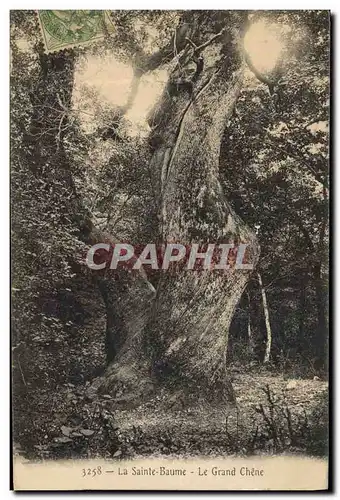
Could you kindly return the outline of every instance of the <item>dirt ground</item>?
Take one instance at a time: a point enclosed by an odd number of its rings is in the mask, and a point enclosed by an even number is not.
[[[266,413],[274,412],[273,422],[282,427],[284,423],[280,417],[287,407],[291,413],[292,425],[296,427],[300,419],[308,419],[318,405],[319,398],[327,393],[328,383],[320,380],[286,379],[282,376],[250,374],[237,374],[234,378],[233,382],[237,403],[236,407],[231,405],[226,408],[212,407],[201,401],[193,405],[182,405],[180,397],[175,393],[172,401],[162,401],[162,394],[156,399],[143,404],[135,409],[116,411],[116,421],[119,433],[135,444],[127,447],[131,454],[145,453],[157,440],[160,445],[154,446],[156,454],[173,453],[188,456],[193,454],[218,455],[230,454],[230,451],[247,453],[246,434],[251,440],[256,428],[253,419],[258,413],[258,409],[261,404]],[[269,388],[269,396],[273,404],[269,404],[267,388]],[[260,426],[264,416],[260,414]],[[269,442],[267,451],[272,451]],[[230,434],[229,440],[226,434]]]
[[[29,430],[33,424],[37,432],[21,433],[15,440],[14,453],[25,455],[29,458],[75,458],[114,457],[118,459],[145,456],[163,456],[186,457],[201,455],[214,456],[237,454],[276,453],[287,452],[317,455],[326,453],[328,420],[327,413],[328,382],[317,379],[290,379],[270,373],[245,373],[240,371],[232,375],[237,404],[226,407],[212,407],[204,401],[197,401],[187,404],[178,392],[169,397],[169,392],[161,391],[154,397],[133,408],[127,408],[114,402],[110,395],[99,395],[89,398],[86,394],[86,386],[65,384],[46,408],[31,407]]]

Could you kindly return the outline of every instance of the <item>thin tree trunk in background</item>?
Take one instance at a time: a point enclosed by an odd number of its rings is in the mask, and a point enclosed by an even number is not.
[[[250,309],[251,305],[250,297],[249,293],[247,294],[248,298],[248,318],[247,329],[248,343],[248,347],[249,353],[252,358],[254,357],[254,342],[252,330],[251,317],[251,313]]]
[[[328,349],[327,322],[327,309],[326,296],[323,277],[322,276],[322,264],[325,258],[325,237],[328,224],[328,192],[326,187],[327,181],[326,177],[323,184],[323,199],[324,203],[323,216],[319,238],[318,249],[319,258],[317,263],[313,267],[314,284],[315,288],[317,313],[318,322],[317,325],[315,344],[317,349],[318,365],[324,369],[326,362],[326,353]]]
[[[313,270],[316,299],[317,315],[318,322],[317,323],[317,336],[315,344],[318,350],[318,356],[321,366],[325,361],[325,356],[327,337],[326,305],[324,287],[321,270],[321,264],[320,262],[315,265]]]
[[[299,312],[299,338],[297,344],[297,349],[300,354],[304,347],[305,327],[305,319],[306,297],[306,273],[304,273],[301,279],[300,288]]]
[[[268,307],[266,294],[265,290],[263,286],[262,278],[260,273],[258,273],[258,279],[262,297],[263,308],[264,312],[266,329],[266,349],[264,359],[264,363],[268,363],[270,359],[272,340],[272,334],[270,322],[269,311]]]

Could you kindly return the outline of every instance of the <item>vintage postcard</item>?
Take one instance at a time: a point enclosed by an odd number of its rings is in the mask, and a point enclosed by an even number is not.
[[[14,490],[328,490],[329,422],[328,339],[330,11],[162,10],[14,10],[10,12],[11,188],[12,269],[11,298],[13,486]]]

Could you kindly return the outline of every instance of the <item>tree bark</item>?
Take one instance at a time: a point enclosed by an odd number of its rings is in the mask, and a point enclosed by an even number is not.
[[[254,358],[254,354],[255,348],[254,350],[255,345],[252,328],[251,315],[251,300],[249,292],[247,292],[248,302],[248,310],[247,327],[248,347],[249,354],[252,360]]]
[[[269,313],[269,311],[265,289],[263,285],[262,278],[260,273],[258,273],[258,279],[261,292],[263,308],[265,320],[266,330],[266,348],[264,358],[264,363],[268,363],[270,360],[272,340],[272,334]]]
[[[308,277],[307,273],[303,270],[302,275],[300,279],[300,286],[299,309],[299,337],[297,341],[297,351],[300,355],[304,348],[305,337],[305,333],[306,299],[306,293],[307,281]]]
[[[152,133],[160,136],[163,140],[151,158],[150,170],[154,173],[158,190],[159,223],[158,236],[162,242],[177,242],[185,245],[213,243],[248,243],[249,261],[255,265],[258,258],[259,248],[255,236],[232,210],[224,196],[219,179],[219,165],[220,147],[226,124],[231,115],[243,84],[244,66],[235,31],[243,32],[244,13],[225,12],[223,35],[215,37],[220,30],[221,12],[217,23],[214,12],[194,12],[193,17],[195,43],[197,47],[204,44],[201,54],[204,60],[204,70],[192,87],[192,92],[183,89],[174,95],[169,95],[169,85],[163,94]],[[176,273],[165,272],[160,275],[155,295],[140,277],[130,275],[118,278],[115,285],[119,291],[119,301],[111,300],[107,314],[119,315],[123,328],[116,334],[124,336],[124,342],[109,367],[100,389],[115,395],[123,391],[125,400],[137,400],[153,392],[159,384],[171,392],[181,388],[186,401],[203,399],[210,403],[224,406],[229,402],[235,403],[235,397],[226,372],[226,354],[229,328],[234,309],[248,280],[250,271],[231,269],[225,272],[205,270],[180,270]],[[180,62],[169,77],[172,82],[180,77],[193,49],[187,46],[179,56]],[[213,43],[204,43],[211,38]],[[111,287],[107,279],[106,286]]]
[[[318,244],[317,248],[318,252],[318,257],[317,261],[313,267],[314,284],[315,288],[317,311],[317,318],[318,318],[315,343],[318,350],[318,365],[322,368],[326,368],[327,361],[326,359],[328,348],[328,337],[327,314],[327,302],[326,295],[322,273],[322,263],[325,258],[325,238],[328,225],[328,193],[326,185],[327,183],[327,176],[325,176],[323,187],[323,209],[321,213],[321,225]]]
[[[322,268],[320,261],[314,265],[313,272],[315,292],[316,296],[317,316],[317,324],[315,344],[317,349],[318,366],[325,368],[326,359],[327,343],[327,327],[326,308],[326,304],[324,286],[321,270]]]

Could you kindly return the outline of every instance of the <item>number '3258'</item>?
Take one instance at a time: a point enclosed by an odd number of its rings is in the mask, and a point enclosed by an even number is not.
[[[82,471],[82,477],[89,476],[94,477],[102,474],[102,470],[101,466],[97,466],[96,468],[83,468]]]

